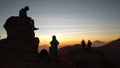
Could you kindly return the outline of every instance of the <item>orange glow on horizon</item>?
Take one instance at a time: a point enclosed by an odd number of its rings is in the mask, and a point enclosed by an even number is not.
[[[59,46],[71,45],[76,44],[81,44],[82,39],[84,39],[87,44],[88,40],[91,40],[91,42],[98,40],[105,42],[109,42],[118,38],[118,36],[114,37],[116,36],[110,36],[112,37],[108,36],[109,37],[105,36],[107,37],[101,36],[83,36],[85,35],[81,36],[74,36],[59,34],[54,34],[59,42],[60,43]],[[50,46],[50,41],[52,40],[52,36],[54,35],[50,34],[52,35],[48,34],[50,35],[43,35],[39,36],[40,42],[39,46],[44,46],[45,45]]]

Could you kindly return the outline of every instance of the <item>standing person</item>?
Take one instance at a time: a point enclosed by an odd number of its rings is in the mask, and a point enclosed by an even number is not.
[[[86,48],[90,49],[91,49],[91,47],[92,43],[89,39],[87,45],[88,47]]]
[[[86,45],[84,40],[83,39],[81,43],[83,48],[84,50]]]
[[[58,55],[58,48],[59,42],[57,40],[55,35],[52,36],[52,41],[50,42],[51,46],[49,50],[50,50],[50,54],[53,55]]]

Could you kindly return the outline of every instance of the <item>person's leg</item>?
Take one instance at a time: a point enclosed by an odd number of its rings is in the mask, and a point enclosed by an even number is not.
[[[38,28],[36,28],[34,24],[34,20],[32,20],[32,24],[33,30],[38,30]]]

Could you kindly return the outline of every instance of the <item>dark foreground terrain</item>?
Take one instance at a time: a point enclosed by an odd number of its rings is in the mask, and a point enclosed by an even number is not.
[[[24,18],[13,16],[9,18],[5,21],[4,27],[7,32],[7,38],[0,40],[0,68],[118,68],[120,67],[118,58],[119,58],[119,49],[116,49],[115,48],[116,53],[115,51],[114,53],[114,49],[110,49],[110,51],[108,47],[108,49],[98,48],[84,49],[79,45],[70,46],[64,47],[59,49],[59,53],[55,55],[51,55],[49,54],[50,52],[46,53],[48,52],[46,51],[42,53],[38,53],[37,48],[38,50],[39,41],[40,41],[38,37],[35,37],[34,29],[35,31],[35,29],[32,23],[34,23],[34,21],[32,18],[28,17]],[[42,58],[41,56],[42,54]],[[114,60],[115,59],[117,60]]]
[[[109,59],[105,57],[103,53],[99,51],[93,49],[89,50],[84,50],[81,48],[77,48],[75,49],[68,51],[70,52],[65,53],[64,58],[66,60],[70,62],[77,68],[90,68],[88,67],[93,68],[113,68],[113,64],[112,63]],[[63,49],[64,51],[64,48],[62,48],[61,51],[61,53]],[[73,45],[72,47],[74,48]]]

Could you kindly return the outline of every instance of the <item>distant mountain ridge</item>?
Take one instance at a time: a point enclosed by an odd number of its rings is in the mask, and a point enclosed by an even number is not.
[[[63,54],[66,54],[75,49],[77,49],[82,48],[81,44],[77,44],[70,46],[66,46],[59,49],[59,52]]]
[[[39,52],[43,49],[47,49],[45,50],[49,51],[49,46],[47,45],[42,45],[44,46],[39,46],[38,48],[38,52]]]
[[[119,38],[115,40],[114,40],[111,42],[105,45],[105,47],[115,47],[120,48],[120,38]]]
[[[98,40],[97,40],[92,43],[92,47],[98,47],[102,46],[106,44],[105,42]]]
[[[109,60],[99,51],[93,49],[89,50],[86,49],[86,50],[82,48],[81,44],[77,44],[70,46],[66,46],[59,49],[59,53],[60,51],[63,56],[62,58],[63,58],[70,62],[77,67],[74,68],[90,68],[88,67],[93,68],[111,68],[111,64]]]

